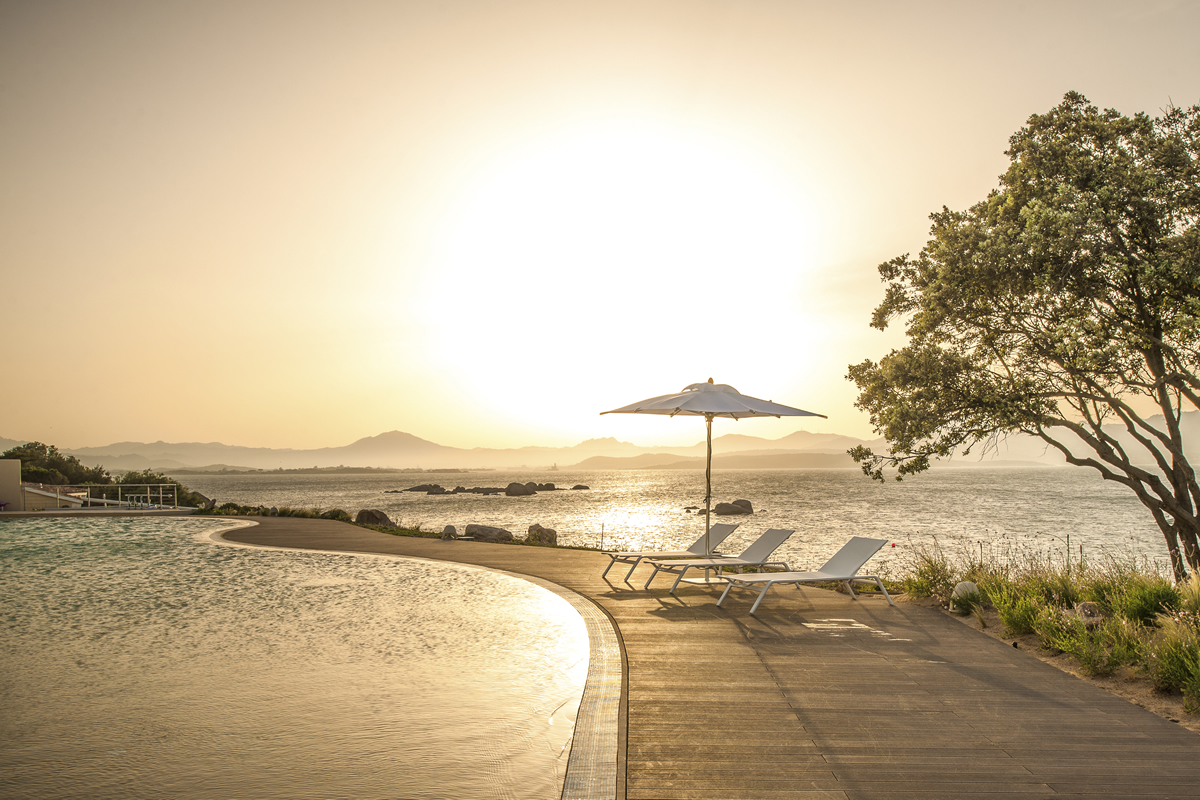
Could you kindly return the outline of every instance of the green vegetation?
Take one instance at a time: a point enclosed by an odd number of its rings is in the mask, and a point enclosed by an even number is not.
[[[84,465],[74,456],[68,456],[59,452],[57,447],[39,442],[31,442],[10,449],[0,454],[0,459],[17,459],[21,461],[21,480],[26,482],[56,485],[110,484],[113,479],[102,466],[88,467]]]
[[[1010,166],[988,197],[963,212],[944,208],[932,215],[931,237],[917,257],[899,256],[878,267],[888,288],[870,323],[881,330],[903,319],[908,343],[880,359],[848,367],[859,390],[857,404],[889,444],[885,455],[860,445],[849,452],[868,475],[882,481],[885,469],[895,467],[897,479],[929,469],[930,459],[994,447],[1006,434],[1021,433],[1039,438],[1074,465],[1087,467],[1134,492],[1163,534],[1176,583],[1200,568],[1200,484],[1184,450],[1184,414],[1200,410],[1200,106],[1167,109],[1159,119],[1098,109],[1077,93],[1069,93],[1055,109],[1034,117],[1010,139]]]
[[[151,484],[169,484],[176,487],[178,505],[202,507],[206,501],[202,495],[190,491],[186,486],[174,479],[150,470],[129,471],[115,478],[102,466],[86,467],[75,457],[60,453],[56,446],[48,445],[38,442],[31,442],[0,453],[1,459],[19,459],[21,463],[21,481],[60,486],[68,485],[75,486],[115,487],[111,490],[99,489],[92,491],[96,498],[117,499],[116,487],[120,485]]]
[[[951,589],[960,581],[973,581],[979,586],[978,608],[990,607],[998,614],[1006,638],[1034,634],[1044,650],[1072,655],[1085,675],[1105,676],[1125,666],[1142,671],[1160,691],[1183,694],[1188,712],[1200,714],[1200,574],[1176,585],[1150,563],[1112,557],[1074,561],[1014,550],[982,556],[952,557],[936,542],[928,546],[914,546],[903,587],[910,596],[935,598],[948,605]]]

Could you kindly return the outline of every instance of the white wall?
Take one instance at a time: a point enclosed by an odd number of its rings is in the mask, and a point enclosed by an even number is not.
[[[4,511],[23,511],[23,494],[20,481],[21,463],[19,459],[0,459],[0,503],[8,502]]]

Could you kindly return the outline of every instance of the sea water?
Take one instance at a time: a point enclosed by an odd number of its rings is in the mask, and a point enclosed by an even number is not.
[[[852,535],[886,538],[896,547],[887,547],[872,561],[874,568],[899,573],[916,546],[936,541],[949,550],[997,555],[1029,553],[1064,559],[1069,548],[1072,558],[1102,556],[1165,561],[1165,542],[1147,511],[1125,487],[1100,480],[1093,471],[1072,467],[982,467],[934,470],[901,481],[874,482],[855,469],[797,470],[713,470],[713,503],[747,499],[754,507],[754,515],[719,519],[741,524],[722,549],[737,553],[767,527],[795,529],[796,533],[777,552],[797,569],[816,568]],[[534,522],[558,531],[559,544],[625,549],[680,549],[703,535],[704,473],[697,470],[427,473],[188,475],[182,481],[220,502],[299,508],[341,508],[353,514],[364,507],[383,510],[397,523],[439,532],[444,525],[488,524],[506,528],[521,538]],[[394,491],[433,482],[445,487],[504,486],[511,482],[552,482],[566,489],[523,497],[487,496],[472,494],[433,495]],[[588,485],[588,490],[570,490],[573,485]]]
[[[229,524],[210,519],[17,519],[0,521],[0,603],[4,646],[0,659],[0,796],[7,798],[258,798],[554,798],[560,793],[574,718],[587,670],[589,639],[579,614],[558,595],[511,576],[441,562],[214,545],[207,533]]]

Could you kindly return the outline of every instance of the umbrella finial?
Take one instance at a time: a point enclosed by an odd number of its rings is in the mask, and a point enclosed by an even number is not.
[[[713,378],[710,377],[707,382],[710,384],[713,384]]]

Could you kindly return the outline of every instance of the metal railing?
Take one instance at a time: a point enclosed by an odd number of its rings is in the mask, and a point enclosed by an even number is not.
[[[48,499],[54,498],[54,507],[103,507],[133,509],[178,508],[178,487],[174,484],[117,484],[72,486],[36,484],[23,484],[23,488]]]

